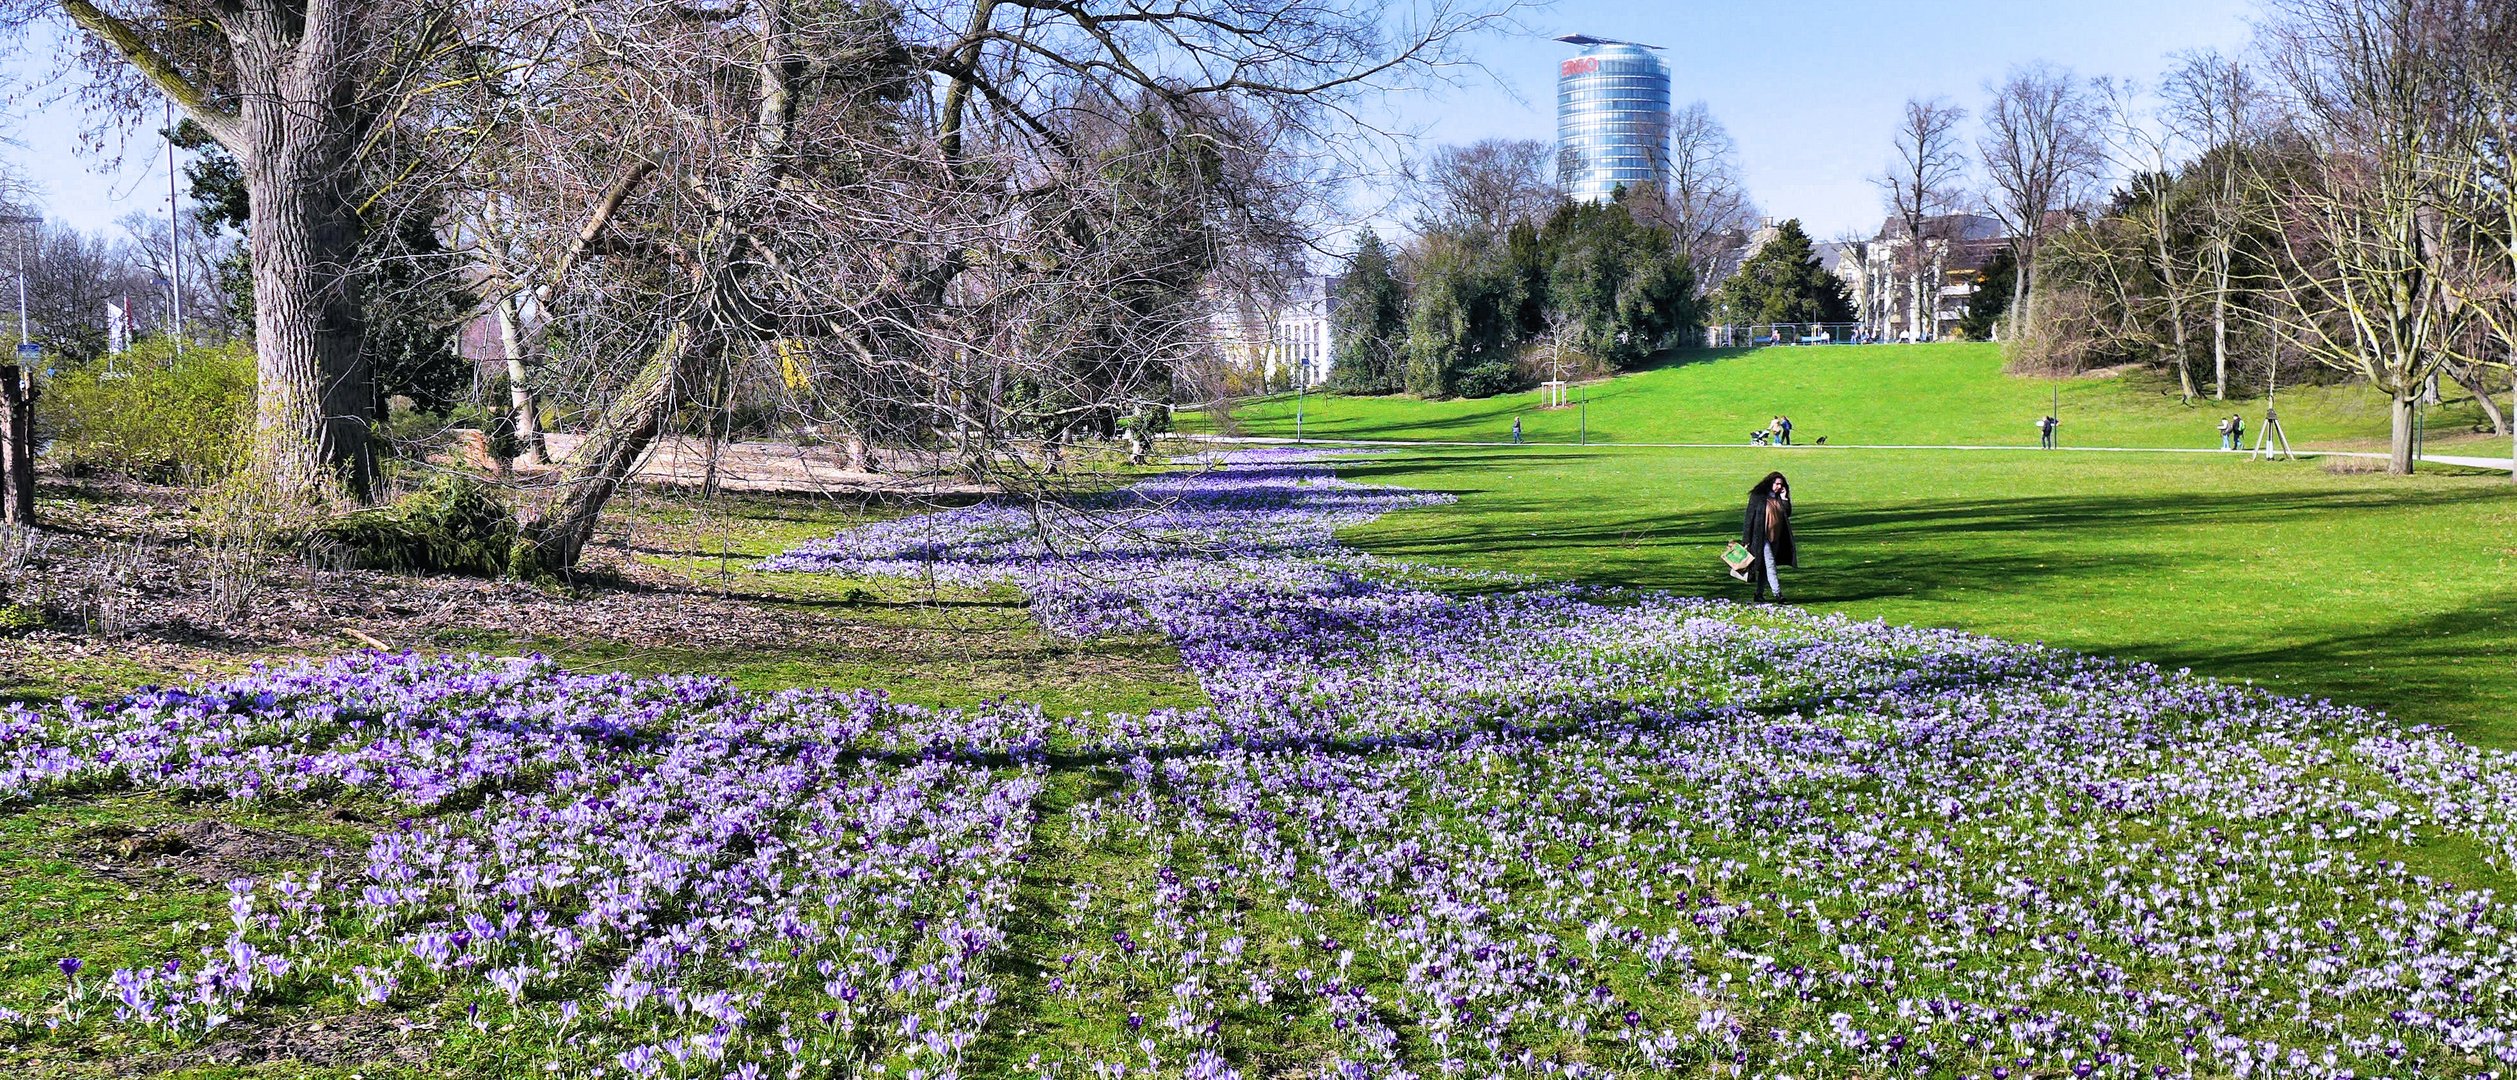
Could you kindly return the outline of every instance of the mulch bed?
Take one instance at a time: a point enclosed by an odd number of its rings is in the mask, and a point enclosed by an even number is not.
[[[325,655],[370,647],[427,649],[458,648],[467,633],[505,638],[611,642],[632,648],[792,644],[802,624],[825,620],[790,608],[773,612],[632,558],[632,552],[673,546],[672,531],[641,514],[614,514],[585,554],[577,587],[565,591],[504,580],[327,569],[284,559],[264,571],[243,605],[220,605],[216,568],[188,534],[185,491],[118,481],[83,481],[47,491],[45,529],[18,559],[0,558],[0,596],[42,616],[41,627],[0,638],[0,686],[43,687],[69,666],[160,673],[160,682],[226,674],[270,658]]]

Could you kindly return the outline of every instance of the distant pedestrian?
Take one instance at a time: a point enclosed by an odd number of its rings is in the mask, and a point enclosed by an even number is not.
[[[1782,415],[1777,417],[1777,423],[1779,427],[1779,444],[1785,446],[1793,445],[1791,439],[1794,426],[1788,415]]]
[[[1750,490],[1745,516],[1742,541],[1754,560],[1745,568],[1755,587],[1755,599],[1763,601],[1770,592],[1774,600],[1781,600],[1778,568],[1784,566],[1797,567],[1796,550],[1790,524],[1791,508],[1789,484],[1780,471],[1770,473]]]
[[[2040,418],[2037,424],[2040,435],[2040,449],[2052,450],[2057,448],[2056,432],[2058,427],[2058,419],[2050,414]]]
[[[2218,423],[2217,428],[2219,439],[2219,449],[2223,451],[2234,449],[2235,445],[2231,422],[2232,417],[2221,417]]]
[[[2241,414],[2232,414],[2230,418],[2231,430],[2231,450],[2245,450],[2245,425]]]
[[[1523,434],[1522,419],[1517,416],[1513,419],[1511,431],[1511,442],[1516,445],[1523,444]]]

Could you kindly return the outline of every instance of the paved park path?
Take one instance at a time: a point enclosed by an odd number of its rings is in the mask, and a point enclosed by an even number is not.
[[[1620,441],[1583,444],[1525,442],[1517,445],[1560,447],[1571,445],[1606,448],[1768,449],[1780,452],[1811,452],[1837,450],[1936,451],[2009,451],[2046,452],[2035,446],[1978,444],[1966,445],[1876,444],[1837,443],[1763,447],[1737,443],[1639,442]],[[1507,447],[1516,445],[1508,441],[1448,440],[1384,440],[1329,438],[1290,439],[1281,437],[1190,435],[1190,440],[1226,444],[1397,447]],[[2065,445],[2052,452],[2170,454],[2250,456],[2252,452],[2207,448],[2083,446]],[[2510,458],[2423,454],[2420,462],[2486,470],[2517,471]],[[2294,457],[2340,457],[2382,460],[2387,456],[2377,452],[2300,449]]]

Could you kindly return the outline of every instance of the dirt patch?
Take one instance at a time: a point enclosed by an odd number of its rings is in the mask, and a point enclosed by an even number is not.
[[[239,1031],[205,1045],[170,1055],[134,1060],[113,1075],[139,1077],[207,1067],[237,1067],[289,1061],[308,1067],[337,1067],[367,1065],[417,1066],[427,1060],[428,1029],[391,1013],[363,1012],[321,1018],[286,1026]]]
[[[954,472],[950,458],[933,452],[885,449],[874,452],[878,472],[850,470],[844,449],[834,444],[810,445],[778,441],[717,442],[684,436],[660,438],[631,478],[637,482],[669,487],[698,488],[711,482],[724,491],[917,496],[975,496],[998,492],[996,485],[974,482]],[[581,436],[554,433],[544,437],[552,455],[565,459],[584,442]]]
[[[154,884],[170,878],[220,886],[237,878],[258,876],[280,866],[303,866],[339,858],[339,843],[276,831],[252,828],[216,820],[195,820],[153,827],[104,826],[78,834],[85,866],[102,876],[130,884]]]

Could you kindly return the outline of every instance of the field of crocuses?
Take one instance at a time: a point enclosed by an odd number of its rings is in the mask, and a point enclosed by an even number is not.
[[[1021,587],[1046,626],[1071,635],[1156,629],[1174,641],[1214,704],[1150,714],[1051,716],[1013,702],[965,713],[908,707],[864,691],[743,695],[714,680],[576,676],[534,660],[369,656],[104,704],[10,713],[0,725],[0,797],[19,805],[119,789],[289,805],[357,797],[397,808],[360,860],[230,886],[230,925],[194,952],[109,972],[66,957],[57,994],[5,1004],[16,1038],[65,1048],[121,1037],[179,1046],[281,1009],[449,1010],[511,1042],[534,1073],[593,1076],[1609,1076],[2505,1076],[2517,1058],[2517,913],[2494,887],[2517,878],[2517,762],[2354,710],[2133,665],[1950,632],[1406,567],[1338,546],[1335,529],[1441,497],[1344,483],[1308,453],[1236,454],[1055,511],[994,503],[850,531],[772,560],[781,569]]]

